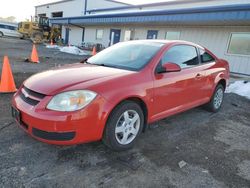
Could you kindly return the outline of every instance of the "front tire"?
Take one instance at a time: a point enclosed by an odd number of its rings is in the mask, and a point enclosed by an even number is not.
[[[143,128],[144,122],[144,116],[143,112],[141,108],[138,104],[131,101],[125,101],[118,105],[111,113],[106,124],[105,131],[104,130],[103,140],[104,144],[108,146],[110,148],[117,151],[121,151],[129,149],[133,147],[137,139],[141,133]]]
[[[207,110],[213,112],[218,112],[220,109],[222,105],[224,97],[224,93],[225,89],[223,86],[224,85],[218,84],[216,88],[210,101],[206,106]]]
[[[0,38],[4,36],[4,35],[1,31],[0,34]]]

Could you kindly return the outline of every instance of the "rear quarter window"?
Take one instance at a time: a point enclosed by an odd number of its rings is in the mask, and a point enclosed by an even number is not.
[[[199,49],[200,53],[201,64],[202,63],[212,62],[216,60],[211,56],[213,55],[211,55],[207,52],[205,50]]]

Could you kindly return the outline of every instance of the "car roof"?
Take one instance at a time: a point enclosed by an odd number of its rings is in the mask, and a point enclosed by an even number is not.
[[[192,45],[198,47],[202,49],[206,49],[205,48],[199,45],[192,42],[181,40],[169,40],[153,39],[148,39],[144,40],[136,40],[128,41],[126,42],[137,43],[139,42],[144,43],[160,43],[165,45],[180,44]]]

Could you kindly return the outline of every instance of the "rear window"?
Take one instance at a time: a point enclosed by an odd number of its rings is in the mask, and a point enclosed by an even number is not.
[[[205,51],[201,49],[199,49],[200,53],[200,55],[201,63],[205,63],[214,61],[215,59],[211,56],[213,55],[211,55]]]

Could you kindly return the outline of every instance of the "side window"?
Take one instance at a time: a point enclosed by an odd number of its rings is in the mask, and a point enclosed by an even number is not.
[[[205,63],[214,61],[215,60],[210,54],[205,51],[201,49],[199,49],[200,53],[200,55],[201,63]]]
[[[13,26],[8,26],[9,28],[9,30],[15,30],[17,29]]]
[[[199,62],[197,52],[195,47],[187,45],[176,45],[168,50],[164,55],[161,61],[163,62],[161,63],[165,63],[169,62],[178,64],[181,68],[191,67],[199,64]]]

